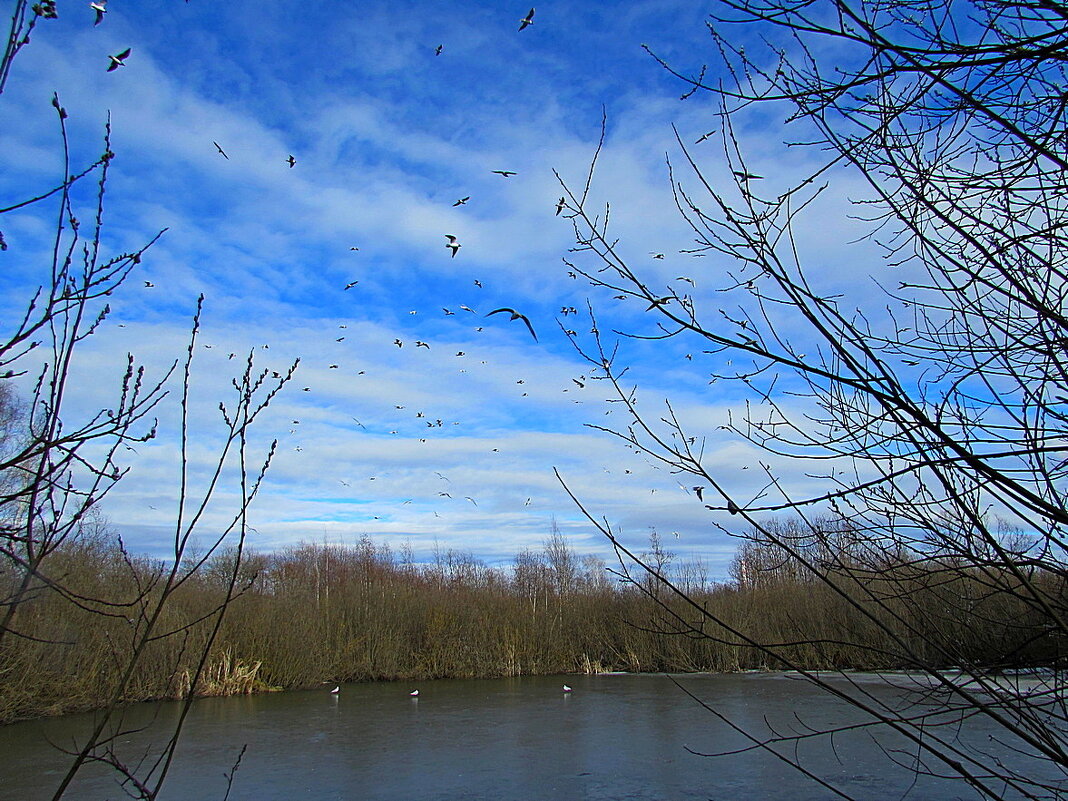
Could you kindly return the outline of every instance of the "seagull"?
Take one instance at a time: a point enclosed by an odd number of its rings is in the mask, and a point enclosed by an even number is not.
[[[127,49],[115,55],[110,55],[108,56],[110,63],[107,69],[108,72],[113,71],[119,67],[125,66],[125,60],[130,56],[132,48],[127,48]]]
[[[339,694],[340,690],[340,686],[339,685],[332,689],[331,692],[333,694]]]
[[[228,156],[219,143],[213,140],[213,144],[217,150],[225,159],[229,160]]]
[[[435,55],[437,56],[441,55],[441,54],[443,50],[443,46],[444,45],[440,44],[435,48]]]
[[[417,689],[413,691],[408,694],[412,697],[418,697],[419,695],[419,690]]]
[[[445,247],[451,249],[453,259],[462,245],[457,241],[457,237],[451,234],[446,236],[448,241]]]
[[[291,154],[287,157],[287,162],[290,168],[294,168],[296,161],[295,157]]]
[[[703,494],[704,486],[694,486],[692,489],[696,494],[699,500],[703,502]]]
[[[93,25],[99,25],[102,21],[106,12],[106,0],[101,0],[98,2],[90,2],[89,7],[96,12],[96,17]]]
[[[560,215],[566,204],[565,197],[561,197],[557,203],[556,208],[555,214],[556,216]]]
[[[464,205],[470,200],[470,196],[466,196],[459,199],[454,202],[453,205],[455,207],[459,206]]]
[[[359,282],[358,280],[354,280],[350,282],[345,286],[343,291],[346,291],[352,288],[358,284]]]
[[[491,172],[495,174],[501,175],[503,177],[507,178],[516,175],[517,173],[513,171],[505,170],[492,170]]]
[[[572,688],[564,683],[562,690],[563,688],[563,692],[568,693],[572,692]]]
[[[498,313],[505,312],[509,313],[512,321],[520,319],[525,323],[535,341],[538,341],[536,334],[528,318],[524,315],[511,308],[504,307],[492,311],[487,314],[487,317]]]
[[[526,16],[520,20],[520,26],[518,30],[521,31],[533,23],[534,13],[535,15],[535,9],[532,7]]]
[[[144,286],[147,288],[152,288],[156,285],[148,280],[144,281]]]
[[[734,175],[738,178],[746,181],[751,180],[762,180],[764,176],[757,175],[743,171],[732,171]]]

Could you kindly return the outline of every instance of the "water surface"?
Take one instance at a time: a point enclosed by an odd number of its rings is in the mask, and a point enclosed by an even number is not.
[[[323,690],[196,701],[162,799],[223,799],[229,771],[242,747],[247,745],[230,797],[233,801],[283,799],[423,800],[564,801],[612,799],[824,799],[830,794],[775,758],[761,751],[712,758],[698,754],[737,749],[747,742],[683,692],[667,677],[651,675],[609,675],[422,682],[412,686],[392,683],[344,685],[337,696]],[[678,678],[686,688],[750,731],[824,726],[862,720],[857,712],[794,678],[774,675],[703,675]],[[837,737],[833,745],[824,737],[803,742],[798,754],[856,799],[949,799],[974,797],[960,781],[914,780],[909,770],[893,765],[869,735]],[[89,715],[0,726],[0,798],[23,801],[49,798],[68,760],[53,744],[70,746],[93,721]],[[120,746],[131,763],[157,741],[177,704],[131,706],[125,723],[149,730],[122,736]],[[98,767],[87,771],[67,797],[77,799],[120,799],[126,797],[113,775]],[[978,722],[970,736],[987,741]],[[408,696],[418,686],[418,699]]]

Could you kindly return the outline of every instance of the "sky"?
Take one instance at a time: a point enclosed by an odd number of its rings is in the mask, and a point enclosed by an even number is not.
[[[667,163],[683,163],[674,129],[713,180],[726,170],[722,144],[700,137],[719,126],[715,98],[689,88],[658,65],[643,46],[687,74],[716,59],[705,24],[709,6],[687,0],[539,3],[531,26],[518,30],[529,7],[507,2],[332,2],[111,0],[99,26],[88,3],[59,1],[59,20],[42,22],[17,60],[0,104],[0,204],[7,206],[54,184],[63,171],[52,92],[68,111],[73,164],[88,164],[101,153],[103,129],[110,115],[114,160],[109,178],[104,246],[111,253],[134,250],[166,228],[118,295],[107,322],[80,347],[71,416],[112,405],[128,352],[157,377],[186,350],[198,294],[206,296],[192,378],[192,473],[202,482],[218,448],[219,404],[250,351],[258,369],[283,372],[298,358],[297,374],[255,425],[252,445],[262,455],[275,437],[278,450],[251,514],[251,547],[270,551],[305,541],[350,544],[365,536],[426,561],[449,549],[468,552],[492,565],[507,565],[519,550],[541,547],[555,522],[575,552],[611,559],[611,549],[567,494],[555,471],[595,517],[607,520],[640,552],[653,529],[680,559],[700,558],[713,578],[725,578],[737,542],[719,528],[742,531],[739,520],[703,507],[688,478],[657,468],[593,426],[627,425],[606,387],[564,332],[589,345],[592,307],[604,334],[650,326],[648,311],[568,274],[576,236],[567,209],[556,213],[565,185],[581,192],[606,119],[605,139],[591,189],[591,207],[609,206],[619,251],[658,286],[689,278],[695,300],[715,307],[717,285],[733,265],[683,253],[694,240],[674,205]],[[651,419],[665,414],[665,399],[705,445],[705,460],[731,493],[744,500],[762,493],[761,453],[721,427],[749,401],[738,387],[708,381],[717,364],[692,341],[644,342],[622,339],[620,355]],[[173,534],[178,487],[177,408],[174,394],[158,408],[159,436],[127,453],[129,473],[102,506],[132,551],[163,557]],[[0,254],[0,310],[9,325],[41,278],[55,206],[44,203],[0,217],[9,250]],[[852,226],[843,205],[853,188],[845,176],[825,198],[820,224],[799,230],[799,245],[825,266],[814,277],[871,288],[864,271],[838,269]],[[781,119],[755,112],[738,132],[751,169],[784,184],[810,167],[804,152],[783,158]],[[202,537],[224,526],[236,498],[231,482],[207,511]],[[791,489],[806,486],[804,465],[781,468]],[[486,314],[503,306],[523,312],[537,336],[507,313]],[[128,49],[125,65],[108,72],[108,56]]]

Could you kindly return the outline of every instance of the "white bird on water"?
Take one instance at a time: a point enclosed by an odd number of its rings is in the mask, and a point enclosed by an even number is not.
[[[331,691],[332,694],[339,694],[340,690],[340,686],[338,685],[332,690]]]
[[[563,692],[568,693],[572,692],[572,688],[564,683],[563,688]]]
[[[419,689],[412,691],[409,695],[412,697],[418,697],[419,695]]]

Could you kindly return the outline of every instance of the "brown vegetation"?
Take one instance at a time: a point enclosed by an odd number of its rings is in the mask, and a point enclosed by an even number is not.
[[[663,597],[663,607],[648,602],[659,583],[622,581],[596,559],[580,560],[555,531],[541,552],[522,551],[509,569],[489,568],[470,555],[447,551],[430,564],[416,565],[403,553],[365,539],[354,546],[305,544],[274,554],[245,553],[241,563],[244,592],[232,605],[196,686],[196,695],[226,695],[337,682],[607,671],[727,671],[783,667],[875,669],[906,668],[887,633],[915,640],[917,648],[942,648],[930,657],[945,666],[986,663],[994,668],[1052,663],[1058,658],[1012,594],[991,590],[984,579],[959,570],[943,571],[938,560],[871,564],[872,581],[862,581],[863,553],[844,550],[820,556],[852,567],[853,599],[884,620],[881,628],[799,566],[795,558],[773,544],[745,540],[733,565],[732,583],[696,585],[693,566],[679,565],[654,536],[647,558],[669,577],[691,580],[691,597],[729,626],[715,629],[688,622],[693,616],[686,606]],[[79,607],[70,594],[44,593],[24,609],[24,638],[9,644],[0,655],[0,721],[92,708],[104,703],[128,659],[133,625],[124,613],[103,617]],[[125,701],[183,697],[188,692],[201,651],[207,646],[210,614],[226,597],[235,554],[220,554],[181,588],[167,608],[167,630],[182,633],[153,642],[124,695]],[[162,566],[147,560],[132,561],[99,530],[63,548],[65,584],[88,597],[109,597],[120,610],[125,600],[136,600]],[[762,642],[778,643],[779,662],[731,636],[729,628],[760,632]],[[892,575],[897,583],[895,606],[870,600]],[[1064,594],[1059,581],[1046,584],[1052,598]],[[782,536],[802,529],[789,522],[776,528]]]

